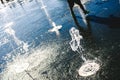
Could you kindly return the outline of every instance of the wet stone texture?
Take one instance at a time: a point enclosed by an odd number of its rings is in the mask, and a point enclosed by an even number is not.
[[[44,5],[47,12],[46,13],[44,9],[40,9],[44,7],[39,0],[28,0],[30,1],[25,1],[21,3],[17,2],[6,3],[5,6],[0,3],[0,80],[120,80],[120,75],[119,77],[120,69],[120,63],[119,65],[120,59],[120,36],[119,38],[120,32],[120,4],[119,0],[96,0],[82,1],[85,7],[89,12],[85,19],[85,16],[77,6],[73,8],[78,22],[80,26],[76,26],[74,19],[72,18],[70,10],[68,5],[67,0],[43,0]],[[100,65],[99,70],[93,74],[89,76],[80,76],[79,71],[86,61],[93,60]],[[78,51],[73,51],[70,44],[69,44],[72,39],[70,32],[69,32],[72,27],[76,28],[80,32],[77,38],[80,46],[84,49],[82,52]],[[55,23],[54,26],[50,23],[51,20]],[[63,27],[55,28],[60,25]],[[79,36],[82,36],[82,38],[78,39]],[[52,32],[48,30],[54,29]],[[59,31],[59,35],[57,34]],[[75,34],[77,33],[72,33]]]

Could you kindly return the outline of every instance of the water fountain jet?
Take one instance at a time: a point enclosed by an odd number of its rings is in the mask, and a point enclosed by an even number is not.
[[[51,32],[55,32],[57,36],[58,35],[60,34],[59,31],[62,27],[62,25],[58,25],[58,27],[55,22],[51,19],[50,15],[49,15],[45,5],[44,4],[42,0],[40,0],[41,5],[42,5],[41,9],[43,9],[46,15],[46,17],[47,17],[49,22],[53,28],[47,31]]]
[[[70,32],[70,34],[72,38],[71,42],[70,40],[70,45],[73,51],[74,51],[78,52],[81,56],[82,60],[84,61],[82,65],[79,69],[78,71],[79,75],[85,77],[90,76],[94,74],[100,69],[100,65],[94,60],[90,60],[85,57],[84,58],[83,52],[84,50],[82,46],[81,45],[81,39],[83,39],[83,37],[79,34],[79,30],[78,30],[74,27],[72,27],[69,32]]]
[[[14,40],[17,45],[18,46],[22,44],[22,47],[27,53],[29,45],[26,43],[18,39],[15,34],[15,30],[14,30],[10,27],[14,25],[14,22],[10,22],[6,24],[5,27],[5,32],[13,37]]]

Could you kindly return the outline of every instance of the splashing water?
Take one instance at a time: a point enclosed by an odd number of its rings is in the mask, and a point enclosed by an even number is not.
[[[37,80],[41,80],[41,79],[45,77],[43,75],[42,77],[39,73],[39,72],[44,70],[49,67],[49,65],[53,60],[54,62],[54,60],[59,53],[57,51],[59,48],[58,44],[50,44],[50,45],[38,47],[34,50],[29,53],[33,53],[32,54],[26,55],[20,55],[13,57],[13,61],[12,62],[8,62],[4,71],[1,75],[0,73],[1,79],[2,80],[36,80],[33,78],[37,78]]]
[[[100,65],[98,64],[94,61],[87,60],[87,61],[83,63],[83,64],[78,71],[79,75],[82,76],[90,76],[94,74],[100,69]]]
[[[59,30],[63,27],[60,25],[56,26],[55,22],[52,22],[53,28],[47,31],[52,32],[56,32],[56,35],[60,35],[60,34]]]
[[[82,52],[83,50],[82,46],[80,44],[80,40],[84,38],[79,34],[79,30],[78,30],[73,27],[72,27],[69,32],[71,36],[72,39],[69,44],[70,44],[71,47],[73,51],[77,51],[80,52],[78,51]]]
[[[97,64],[95,60],[88,60],[83,56],[83,52],[84,50],[82,46],[81,45],[81,39],[83,39],[83,37],[79,34],[79,30],[78,30],[74,27],[72,27],[69,32],[70,32],[71,37],[72,39],[69,44],[70,44],[71,47],[73,51],[77,51],[78,53],[82,54],[81,57],[84,62],[78,71],[79,75],[85,77],[86,76],[90,76],[94,74],[99,70],[100,66],[98,63]]]
[[[85,26],[86,25],[87,25],[86,17],[86,13],[85,15],[81,9],[78,4],[75,4],[74,7],[76,7],[80,14],[82,18],[82,20]]]
[[[4,37],[0,39],[0,46],[1,46],[9,42],[9,41],[10,40],[5,37]]]
[[[46,17],[47,17],[49,22],[53,28],[47,31],[50,32],[55,32],[57,34],[55,35],[60,35],[59,31],[62,27],[62,25],[58,25],[58,27],[56,24],[51,18],[47,10],[45,5],[44,4],[42,0],[40,0],[41,5],[42,5],[41,9],[43,9],[46,15]]]
[[[17,45],[20,45],[21,43],[21,42],[15,35],[15,31],[10,27],[13,26],[14,22],[10,22],[6,24],[5,27],[6,28],[5,31],[7,33],[12,36],[13,36],[14,39]]]
[[[14,22],[10,22],[6,24],[5,27],[6,28],[5,31],[6,33],[12,36],[13,36],[15,42],[18,46],[22,44],[23,49],[27,52],[28,50],[29,45],[26,43],[20,40],[16,37],[15,32],[15,31],[10,27],[14,25]]]
[[[9,72],[14,73],[12,74],[20,73],[27,69],[29,67],[29,63],[23,58],[22,59],[22,56],[20,60],[19,58],[14,61],[14,63],[8,64],[8,68]]]

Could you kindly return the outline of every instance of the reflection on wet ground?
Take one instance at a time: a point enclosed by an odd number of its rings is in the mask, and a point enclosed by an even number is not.
[[[0,79],[3,80],[120,80],[119,74],[120,70],[119,60],[120,62],[119,56],[120,56],[119,52],[120,46],[120,28],[119,24],[120,20],[120,8],[117,0],[102,1],[98,0],[94,1],[94,0],[84,2],[87,8],[90,12],[86,19],[85,16],[76,6],[74,9],[76,17],[78,21],[79,26],[76,26],[76,24],[73,20],[67,2],[62,0],[50,0],[52,1],[43,0],[44,5],[47,5],[46,9],[51,19],[58,25],[62,25],[62,27],[59,31],[58,29],[59,35],[58,37],[54,31],[50,32],[48,31],[54,27],[50,23],[43,9],[41,9],[42,5],[41,5],[39,0],[32,0],[34,1],[26,2],[23,4],[19,4],[15,2],[5,6],[0,6],[0,43]],[[74,27],[79,30],[79,34],[75,35],[77,36],[81,35],[83,37],[82,40],[78,41],[80,39],[76,38],[79,43],[80,43],[84,50],[81,54],[76,51],[72,51],[70,44],[71,38],[69,31],[72,27]],[[83,65],[82,69],[87,66],[84,62],[86,60],[95,60],[95,63],[98,63],[100,66],[99,70],[93,74],[87,77],[80,76],[78,71],[81,70],[81,66]],[[95,71],[95,69],[87,68],[86,71]],[[84,57],[80,58],[82,53]],[[71,45],[76,46],[76,44],[74,44]],[[95,66],[99,65],[94,64]]]

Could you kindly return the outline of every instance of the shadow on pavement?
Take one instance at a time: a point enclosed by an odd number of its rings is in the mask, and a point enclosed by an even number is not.
[[[87,19],[94,22],[107,25],[111,28],[120,28],[120,17],[116,17],[112,15],[109,17],[101,17],[93,15],[89,15],[88,17],[87,15]]]

